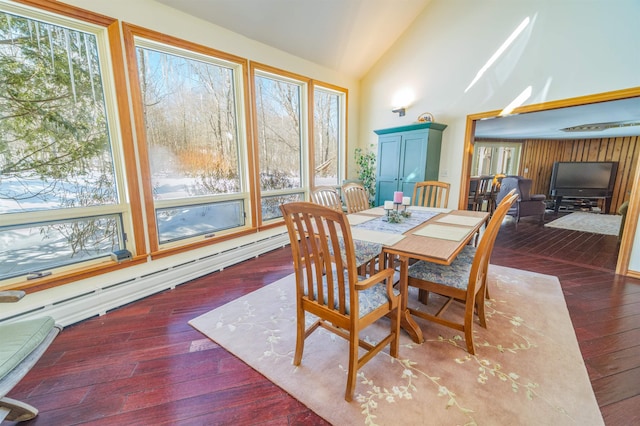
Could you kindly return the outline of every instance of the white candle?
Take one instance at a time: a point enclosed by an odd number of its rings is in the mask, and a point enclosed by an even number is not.
[[[398,204],[402,203],[403,196],[403,192],[399,191],[395,191],[394,193],[393,202]]]
[[[402,204],[405,206],[409,206],[410,204],[410,197],[403,197],[402,200]]]
[[[384,209],[387,210],[392,210],[394,207],[394,202],[392,201],[385,201],[384,204]]]

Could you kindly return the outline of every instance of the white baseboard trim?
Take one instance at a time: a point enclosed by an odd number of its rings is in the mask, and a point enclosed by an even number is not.
[[[2,304],[0,315],[0,322],[13,322],[48,315],[53,317],[58,324],[64,327],[94,316],[103,315],[109,311],[148,296],[177,286],[197,278],[252,258],[289,244],[288,234],[281,228],[276,228],[236,239],[212,247],[148,262],[110,273],[27,295],[18,302]]]

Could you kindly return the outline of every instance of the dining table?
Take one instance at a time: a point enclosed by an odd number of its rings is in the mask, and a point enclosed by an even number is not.
[[[398,289],[401,295],[401,326],[415,342],[420,343],[424,341],[421,329],[412,317],[408,308],[408,275],[409,263],[414,259],[446,265],[450,265],[463,248],[472,241],[489,219],[489,212],[422,207],[418,206],[399,206],[395,213],[380,207],[374,208],[347,215],[354,244],[357,262],[363,264],[376,256],[386,265],[397,267],[399,271]]]

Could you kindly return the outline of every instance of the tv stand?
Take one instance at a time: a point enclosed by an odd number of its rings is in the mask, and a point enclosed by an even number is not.
[[[564,199],[573,201],[572,204],[577,205],[579,200],[582,200],[584,206],[584,200],[590,201],[593,200],[604,200],[604,208],[603,213],[608,214],[611,204],[612,200],[612,196],[564,196],[560,195],[554,197],[554,212],[557,216],[564,197]],[[589,202],[589,210],[591,206]]]

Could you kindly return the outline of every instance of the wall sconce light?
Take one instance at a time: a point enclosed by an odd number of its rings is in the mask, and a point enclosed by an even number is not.
[[[399,117],[405,116],[406,111],[404,107],[400,107],[392,110],[392,113],[398,113],[399,115]]]

